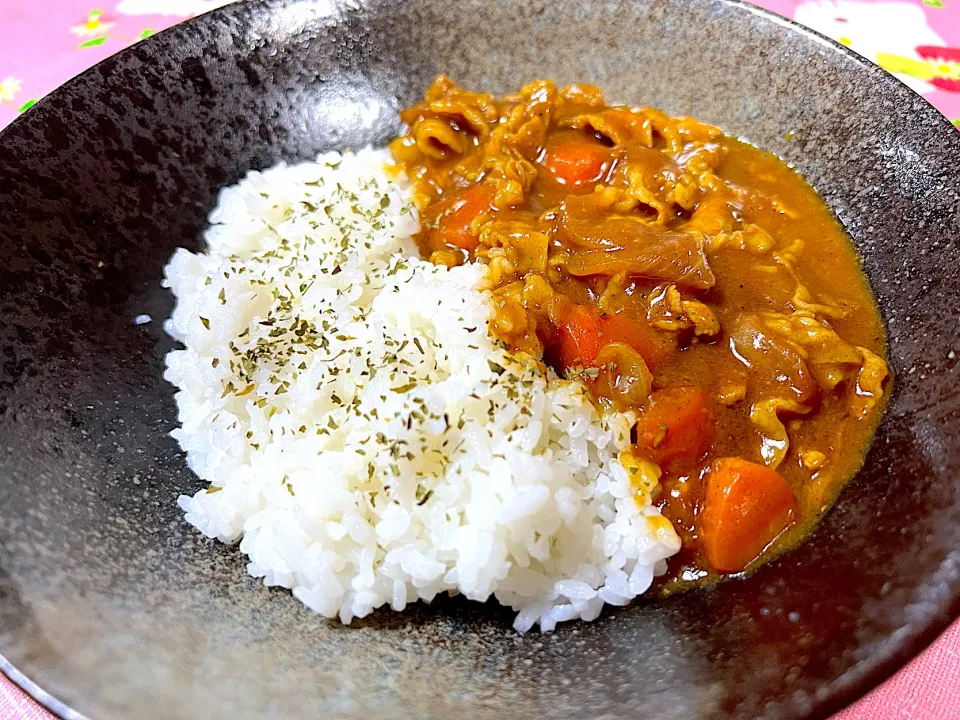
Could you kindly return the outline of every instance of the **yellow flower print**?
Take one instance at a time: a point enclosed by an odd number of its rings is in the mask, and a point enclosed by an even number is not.
[[[22,83],[18,78],[12,77],[5,77],[0,83],[0,103],[11,103],[22,89]]]
[[[103,11],[94,9],[90,11],[84,24],[71,27],[70,32],[81,38],[92,38],[105,36],[115,23],[103,21]]]
[[[937,62],[925,59],[917,60],[888,53],[877,53],[876,63],[889,72],[905,74],[926,81],[938,80],[951,81],[960,81],[960,62]]]

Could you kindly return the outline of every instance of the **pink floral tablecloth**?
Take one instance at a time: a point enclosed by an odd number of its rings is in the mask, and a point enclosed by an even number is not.
[[[64,81],[124,47],[187,18],[225,4],[229,0],[105,0],[100,5],[97,0],[0,0],[0,129]],[[756,4],[793,19],[843,43],[902,79],[960,127],[960,0],[755,0]],[[960,720],[960,623],[955,623],[938,641],[881,687],[837,716],[833,720]],[[0,720],[48,720],[51,716],[0,673]]]

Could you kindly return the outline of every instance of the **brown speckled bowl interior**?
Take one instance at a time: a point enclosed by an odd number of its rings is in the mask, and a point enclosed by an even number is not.
[[[773,16],[729,0],[565,1],[561,0],[318,2],[278,0],[230,6],[163,33],[102,63],[45,99],[0,134],[0,653],[57,713],[97,718],[536,717],[774,718],[824,716],[873,686],[922,648],[960,611],[960,398],[956,358],[960,309],[960,136],[922,98],[846,50]],[[605,613],[598,622],[518,637],[503,610],[447,599],[402,615],[385,612],[346,628],[307,613],[286,591],[269,590],[246,576],[240,552],[203,539],[183,522],[174,499],[200,487],[168,433],[177,421],[171,388],[161,378],[163,356],[173,345],[160,328],[173,300],[159,285],[162,266],[177,245],[195,246],[218,187],[281,159],[298,161],[326,149],[383,142],[397,131],[397,109],[417,97],[439,70],[468,86],[502,92],[536,76],[599,84],[610,97],[701,117],[788,159],[816,186],[853,236],[889,327],[890,357],[899,381],[865,467],[809,542],[748,580]],[[138,327],[132,318],[145,312],[155,321]]]

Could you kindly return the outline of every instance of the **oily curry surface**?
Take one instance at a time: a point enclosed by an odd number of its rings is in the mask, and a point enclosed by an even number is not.
[[[440,75],[420,102],[401,114],[410,130],[391,145],[394,157],[414,183],[421,212],[420,249],[432,262],[452,265],[475,258],[487,262],[496,311],[490,330],[504,343],[586,383],[601,407],[635,414],[634,447],[621,463],[655,463],[661,471],[657,502],[684,542],[661,585],[666,592],[717,575],[748,571],[805,536],[860,465],[880,413],[888,374],[882,323],[851,244],[816,193],[782,161],[692,118],[671,118],[654,109],[606,105],[599,89],[581,84],[558,89],[549,81],[536,81],[506,99],[464,91]]]

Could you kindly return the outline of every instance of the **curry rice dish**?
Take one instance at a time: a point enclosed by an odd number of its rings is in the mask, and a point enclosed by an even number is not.
[[[186,346],[168,355],[166,377],[178,387],[179,441],[207,489],[180,499],[188,520],[209,536],[240,544],[252,575],[288,589],[313,610],[347,623],[385,604],[401,611],[408,603],[450,592],[483,602],[491,597],[517,610],[517,631],[598,616],[605,604],[623,605],[644,592],[671,592],[722,577],[749,572],[805,538],[861,463],[882,409],[889,376],[882,322],[850,242],[816,193],[781,160],[694,119],[606,103],[597,87],[537,81],[504,98],[466,91],[440,75],[418,103],[400,113],[407,129],[387,150],[323,154],[314,162],[253,173],[221,194],[201,254],[178,250],[165,272],[178,304],[166,328]]]

